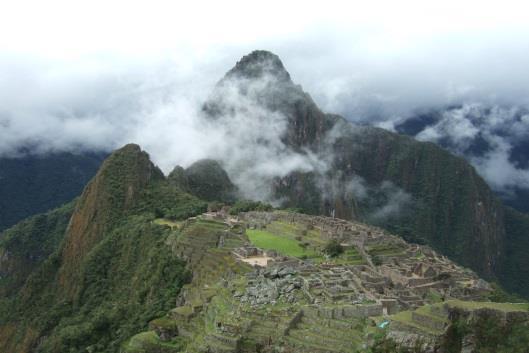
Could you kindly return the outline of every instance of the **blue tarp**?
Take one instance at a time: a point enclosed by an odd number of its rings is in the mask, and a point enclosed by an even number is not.
[[[389,325],[390,322],[387,320],[384,321],[379,324],[378,323],[378,327],[382,329],[386,327],[388,325]]]

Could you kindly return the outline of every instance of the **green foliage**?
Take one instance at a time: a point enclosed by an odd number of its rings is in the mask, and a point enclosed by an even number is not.
[[[107,153],[84,153],[80,154],[64,153],[57,153],[44,156],[27,155],[17,158],[0,158],[0,232],[27,217],[50,210],[72,200],[80,194],[86,184],[95,174],[102,161]]]
[[[9,296],[23,284],[29,274],[51,255],[58,247],[63,238],[65,231],[74,208],[75,202],[71,202],[63,206],[47,213],[34,216],[27,219],[0,234],[0,254],[4,252],[9,253],[7,261],[10,263],[3,266],[6,272],[0,273],[0,295]]]
[[[372,261],[375,266],[379,266],[383,264],[383,262],[380,256],[376,255],[375,255],[373,256],[372,257]]]
[[[497,303],[505,302],[518,303],[526,301],[520,296],[516,294],[509,293],[502,288],[499,284],[495,283],[491,283],[493,290],[489,296],[489,300],[493,302],[499,302]]]
[[[238,200],[230,209],[230,214],[232,215],[236,215],[242,212],[257,211],[269,211],[273,210],[273,207],[269,204],[264,203],[259,201],[243,200]]]
[[[403,345],[399,344],[393,339],[387,336],[385,332],[380,332],[374,336],[374,342],[369,351],[369,353],[423,353],[422,344],[420,340],[415,342],[414,347],[407,347]]]
[[[506,239],[504,243],[506,248],[501,276],[501,283],[507,290],[521,294],[526,298],[529,298],[529,258],[528,254],[529,250],[529,215],[521,213],[511,208],[505,207],[505,211]]]
[[[79,269],[81,276],[81,290],[74,302],[55,302],[55,287],[49,285],[49,278],[53,277],[59,267],[52,267],[51,260],[46,261],[50,269],[38,272],[28,281],[28,285],[34,292],[28,297],[17,300],[17,315],[22,318],[22,327],[30,327],[48,337],[40,347],[39,352],[86,352],[90,347],[98,352],[117,352],[124,341],[147,327],[149,321],[164,314],[168,310],[174,306],[174,301],[182,285],[190,280],[190,275],[185,269],[185,263],[174,256],[165,242],[171,230],[151,224],[146,216],[130,216],[94,247]]]
[[[494,241],[502,231],[503,225],[496,215],[501,214],[501,205],[486,184],[467,162],[430,143],[420,143],[410,138],[394,134],[380,129],[358,127],[349,134],[345,134],[336,142],[341,158],[335,167],[336,170],[352,171],[348,174],[362,177],[371,188],[376,188],[386,181],[390,181],[411,196],[409,202],[396,219],[382,217],[377,220],[377,224],[414,242],[425,242],[438,251],[489,278],[493,275],[489,263],[498,256],[497,245]],[[369,209],[370,197],[358,201],[359,210]],[[360,212],[367,219],[372,219],[367,213]],[[477,212],[477,205],[484,211]]]
[[[208,201],[212,201],[233,202],[235,194],[235,187],[230,180],[227,174],[222,168],[218,162],[209,159],[205,159],[196,162],[186,169],[185,174],[187,181],[189,192],[202,199]]]
[[[97,242],[87,250],[76,267],[75,287],[74,296],[64,295],[62,282],[63,256],[69,249],[62,240],[74,204],[51,213],[54,217],[38,216],[8,231],[2,242],[15,249],[17,245],[42,254],[25,281],[22,289],[11,297],[1,297],[0,302],[0,334],[3,324],[17,324],[17,334],[10,339],[10,347],[0,346],[0,350],[6,348],[17,350],[30,337],[46,337],[39,345],[38,353],[118,352],[124,341],[147,328],[148,322],[163,315],[175,305],[174,301],[183,284],[190,280],[190,275],[185,268],[185,263],[176,257],[167,244],[167,237],[176,233],[168,227],[161,227],[152,221],[156,215],[162,214],[168,218],[183,219],[205,211],[207,204],[166,181],[160,171],[153,167],[148,160],[148,156],[133,145],[128,145],[105,161],[96,183],[92,183],[90,195],[77,201],[77,208],[87,207],[87,197],[97,200],[97,218],[90,221],[106,224]]]
[[[154,218],[167,218],[171,220],[183,220],[202,213],[207,210],[207,203],[189,194],[182,192],[179,188],[164,181],[157,181],[150,185],[142,191],[141,197],[133,211],[135,213],[147,212],[152,213]]]
[[[492,311],[481,311],[475,318],[471,320],[461,312],[452,312],[452,323],[446,333],[441,347],[448,353],[460,353],[464,336],[470,335],[474,336],[473,342],[476,344],[475,351],[482,353],[525,353],[529,344],[529,323],[521,317],[516,318],[506,322],[499,319],[497,315]]]
[[[343,247],[338,241],[334,240],[330,240],[325,246],[323,250],[323,252],[330,256],[331,257],[336,257],[340,255],[344,252],[344,248]]]

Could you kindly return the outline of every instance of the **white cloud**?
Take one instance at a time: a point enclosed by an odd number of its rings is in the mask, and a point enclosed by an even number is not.
[[[509,194],[515,188],[529,189],[529,169],[517,165],[514,157],[529,158],[529,156],[513,156],[513,148],[529,139],[529,118],[524,108],[493,106],[474,103],[464,105],[458,108],[447,109],[442,113],[439,121],[423,129],[416,137],[420,140],[440,143],[453,152],[466,157],[476,168],[479,173],[489,184],[494,190]],[[477,142],[478,137],[487,145],[476,151],[473,147]]]
[[[166,1],[22,1],[3,2],[0,6],[0,155],[16,155],[20,148],[29,146],[40,152],[60,150],[111,149],[127,142],[140,142],[166,171],[175,163],[187,165],[199,158],[211,155],[230,156],[262,137],[274,148],[253,150],[254,156],[244,155],[232,162],[225,158],[229,169],[237,170],[239,163],[254,161],[255,171],[263,175],[274,175],[286,165],[302,170],[322,168],[321,161],[310,155],[301,156],[283,148],[276,137],[283,129],[281,117],[267,114],[269,125],[258,119],[240,125],[240,113],[216,134],[208,134],[200,117],[200,107],[218,79],[243,55],[256,48],[270,50],[279,54],[295,82],[301,83],[325,111],[341,114],[351,120],[371,123],[388,128],[417,108],[475,101],[494,104],[528,105],[529,101],[529,40],[529,25],[523,3],[514,2],[460,1],[427,2],[423,1],[326,2],[273,0],[252,6],[246,1],[196,1],[187,3]],[[465,119],[451,117],[446,124],[423,132],[421,139],[435,140],[448,130],[463,147],[477,132]],[[525,126],[523,118],[510,132],[517,137]],[[224,139],[240,138],[232,147],[219,148]],[[506,118],[497,113],[498,123],[490,122],[491,129]],[[263,115],[255,107],[251,107],[253,116]]]

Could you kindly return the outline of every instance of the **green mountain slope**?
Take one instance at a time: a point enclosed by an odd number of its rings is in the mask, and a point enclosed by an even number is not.
[[[53,221],[60,215],[72,209],[58,210],[43,216],[47,222],[54,225],[48,233],[51,255],[33,267],[32,272],[18,291],[7,291],[9,282],[1,282],[2,292],[7,292],[0,302],[0,345],[2,351],[17,352],[117,352],[123,341],[145,327],[149,321],[172,307],[176,295],[189,276],[183,261],[174,256],[165,242],[172,229],[154,222],[155,212],[168,212],[177,220],[206,211],[205,203],[169,184],[159,170],[150,162],[147,154],[134,145],[128,145],[111,155],[77,201],[69,223]],[[24,223],[6,232],[11,242],[21,242],[33,235]],[[16,278],[21,282],[26,272]]]
[[[203,215],[207,208],[205,202],[185,192],[170,178],[166,178],[137,145],[128,145],[110,155],[77,200],[49,213],[33,217],[6,231],[0,244],[2,279],[0,283],[0,351],[52,353],[73,352],[177,353],[184,348],[189,352],[256,352],[265,349],[287,349],[291,352],[351,352],[373,346],[376,352],[393,352],[383,347],[394,347],[391,335],[417,335],[432,347],[445,341],[456,348],[447,352],[461,353],[460,343],[495,329],[505,332],[505,337],[493,337],[478,347],[509,347],[505,352],[518,352],[527,338],[529,315],[525,304],[503,304],[474,302],[490,298],[491,288],[470,271],[454,265],[428,248],[408,244],[382,230],[364,224],[317,216],[312,217],[289,212]],[[258,272],[236,256],[249,242],[268,248],[279,268]],[[324,253],[330,238],[346,244],[347,250],[333,258],[326,258]],[[381,314],[393,322],[389,332],[374,327]],[[438,328],[442,324],[444,328],[465,327],[451,336]],[[386,316],[383,307],[388,299],[393,305]],[[425,317],[432,322],[416,330]],[[490,321],[487,312],[504,319]],[[451,299],[443,306],[443,295],[449,295]],[[422,275],[401,275],[412,270]],[[300,259],[310,259],[307,264],[299,264]],[[453,305],[464,310],[454,312]]]
[[[81,154],[63,153],[54,153],[41,156],[30,155],[14,158],[0,158],[0,231],[1,231],[27,217],[52,209],[72,200],[80,194],[86,184],[95,174],[107,153],[98,153],[86,152]]]
[[[61,207],[47,213],[34,216],[23,221],[0,234],[0,296],[10,296],[23,285],[29,275],[45,261],[58,247],[63,238],[67,226],[73,211],[75,202],[71,202]]]
[[[409,240],[425,242],[458,262],[475,270],[488,278],[493,278],[501,273],[502,262],[505,258],[505,232],[502,206],[483,180],[467,162],[430,143],[421,143],[410,138],[388,132],[381,129],[356,127],[351,129],[349,135],[339,138],[336,142],[336,169],[344,171],[345,176],[361,176],[372,185],[379,185],[388,180],[411,196],[411,201],[403,206],[404,210],[398,216],[374,221]]]
[[[524,214],[509,207],[505,207],[506,245],[505,259],[502,269],[502,282],[508,290],[519,293],[529,298],[529,283],[525,280],[520,280],[520,277],[524,279],[529,278],[529,215]]]

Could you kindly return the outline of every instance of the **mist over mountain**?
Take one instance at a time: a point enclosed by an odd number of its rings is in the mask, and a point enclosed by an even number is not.
[[[132,136],[153,150],[163,171],[139,145],[129,143],[110,154],[76,200],[56,210],[27,219],[0,234],[0,347],[16,352],[113,352],[140,353],[192,351],[255,352],[264,347],[291,347],[295,353],[315,346],[317,351],[349,352],[361,347],[393,345],[380,351],[393,353],[396,345],[420,345],[432,353],[437,347],[460,353],[463,343],[482,335],[482,326],[504,334],[477,340],[473,347],[503,347],[517,353],[528,338],[526,304],[493,303],[485,301],[521,301],[503,290],[529,296],[528,237],[529,217],[503,205],[469,161],[446,150],[460,148],[456,152],[485,156],[490,147],[473,142],[473,129],[446,140],[446,149],[428,141],[419,141],[420,136],[461,132],[435,115],[399,128],[417,132],[415,138],[365,124],[352,122],[340,115],[325,113],[302,87],[296,83],[277,54],[257,49],[242,57],[213,87],[200,103],[189,99],[192,93],[172,99],[164,88],[138,105],[129,126],[122,120],[112,121],[108,134],[74,146],[82,157]],[[57,138],[32,144],[46,167],[52,151],[69,149]],[[245,252],[272,258],[270,266],[279,266],[276,270],[249,268]],[[4,153],[22,164],[32,155],[15,143]],[[391,320],[390,331],[380,331],[374,316]],[[60,172],[73,164],[67,160],[55,170],[68,181],[74,177]],[[409,336],[412,332],[418,340],[408,343],[387,333]],[[328,348],[321,349],[321,329],[329,333]],[[525,124],[525,113],[514,114],[510,121]],[[272,206],[254,200],[264,201],[284,210],[270,213]],[[321,309],[313,319],[307,308]],[[381,337],[369,337],[369,329],[377,330]],[[259,254],[265,246],[274,251]],[[273,241],[257,243],[271,236]]]
[[[529,142],[529,111],[521,107],[511,106],[492,106],[476,103],[435,110],[434,109],[418,114],[403,118],[392,123],[391,129],[400,133],[410,135],[421,141],[430,141],[436,143],[458,155],[462,156],[470,162],[507,204],[525,212],[529,211]]]
[[[283,40],[280,44],[264,43],[280,55],[296,82],[300,82],[323,112],[339,113],[348,120],[364,125],[372,125],[413,135],[422,140],[434,141],[468,159],[501,197],[519,210],[526,210],[527,155],[522,134],[526,129],[522,113],[527,110],[527,76],[524,63],[529,61],[527,43],[514,34],[508,40],[492,34],[486,42],[470,33],[460,36],[456,44],[448,34],[436,34],[436,47],[431,38],[412,38],[415,48],[403,47],[382,48],[379,44],[392,35],[386,32],[381,38],[370,32],[352,48],[343,44],[344,36],[328,42],[321,34],[304,39],[308,49],[289,50],[297,38]],[[7,157],[23,156],[26,150],[38,154],[103,150],[108,152],[131,141],[138,143],[151,153],[152,157],[167,175],[175,165],[188,166],[198,160],[233,153],[232,164],[253,159],[233,152],[245,150],[257,140],[256,131],[276,136],[283,130],[281,118],[269,118],[275,124],[265,125],[262,119],[255,119],[252,124],[240,124],[234,119],[230,119],[231,126],[208,127],[216,124],[203,119],[202,106],[216,82],[240,54],[241,48],[224,48],[199,54],[181,49],[178,56],[161,55],[124,62],[123,54],[113,54],[107,57],[83,57],[78,60],[65,58],[54,60],[22,54],[7,53],[0,58],[0,155]],[[418,112],[444,112],[448,115],[479,116],[467,124],[457,124],[465,118],[450,118],[451,123],[429,128],[425,133],[405,131],[404,121],[415,118]],[[277,163],[287,162],[297,168],[312,170],[314,161],[296,160],[283,150]],[[278,168],[262,163],[260,172],[268,178],[276,176]],[[251,197],[265,199],[267,192],[261,186],[252,191]],[[272,151],[261,148],[253,154],[264,157]],[[275,154],[281,150],[281,145],[271,143]],[[470,139],[474,139],[470,150],[464,146]],[[489,132],[475,133],[478,125]],[[505,53],[500,57],[489,54],[493,52]],[[184,155],[177,153],[184,148],[189,152]],[[517,127],[508,128],[518,118]],[[458,57],[466,60],[445,60]],[[480,157],[474,154],[481,148]],[[250,175],[238,177],[241,181]],[[238,148],[225,149],[238,144]],[[252,111],[255,116],[263,113]]]
[[[0,7],[0,353],[529,353],[529,27],[526,4],[517,0],[369,1],[364,2],[275,0],[256,3],[241,0],[174,2],[164,0],[6,1]]]

